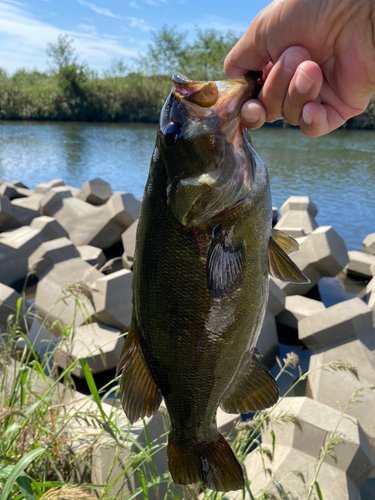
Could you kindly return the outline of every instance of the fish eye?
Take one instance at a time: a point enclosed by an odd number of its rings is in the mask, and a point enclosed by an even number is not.
[[[165,139],[166,145],[171,146],[175,144],[179,138],[181,132],[181,128],[176,124],[172,122],[172,123],[168,124],[163,133]]]

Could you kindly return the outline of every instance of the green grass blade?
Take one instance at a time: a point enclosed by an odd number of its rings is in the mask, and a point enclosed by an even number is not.
[[[5,483],[3,489],[1,493],[0,500],[8,500],[10,494],[14,485],[18,478],[23,472],[26,467],[33,461],[37,459],[40,456],[46,452],[43,448],[38,448],[31,451],[24,456],[14,467],[8,478]]]
[[[18,476],[17,483],[23,496],[25,500],[36,500],[36,498],[33,491],[31,486],[30,481],[26,474],[22,473],[19,477]]]
[[[319,500],[324,500],[323,497],[320,487],[317,481],[315,483],[315,489],[316,489]]]
[[[83,371],[87,383],[91,394],[98,407],[102,417],[107,422],[107,417],[103,409],[98,391],[93,377],[88,364],[86,358],[79,358],[79,362]]]
[[[137,470],[138,474],[141,484],[143,493],[144,500],[148,500],[148,496],[147,489],[145,481],[144,476],[141,470]]]

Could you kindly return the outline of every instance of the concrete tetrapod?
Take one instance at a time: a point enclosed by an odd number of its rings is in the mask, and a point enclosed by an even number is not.
[[[274,316],[267,310],[260,334],[256,344],[256,348],[260,351],[261,356],[261,362],[270,368],[274,365],[276,356],[279,354],[279,345],[277,332],[276,323]]]
[[[59,350],[57,357],[58,366],[64,369],[70,364],[80,357],[86,358],[91,372],[97,374],[107,370],[116,368],[118,363],[124,341],[120,331],[99,323],[90,323],[76,328],[74,335],[73,344],[68,350],[66,346],[62,346]],[[80,378],[84,378],[84,372],[78,363],[71,373]]]
[[[93,266],[97,267],[98,270],[105,264],[106,258],[104,253],[102,249],[89,245],[80,245],[77,249],[82,259],[83,260]]]
[[[49,269],[59,262],[74,258],[79,258],[80,254],[72,242],[67,238],[63,237],[42,243],[30,256],[28,259],[28,267],[35,275],[39,277]]]
[[[359,298],[357,297],[352,299],[336,304],[317,313],[302,319],[298,322],[298,335],[300,340],[310,349],[314,351],[354,338],[372,328],[372,310]]]
[[[365,253],[357,251],[348,251],[349,258],[349,262],[345,267],[344,271],[348,276],[352,276],[354,278],[367,279],[372,277],[371,268],[375,263],[375,255],[370,255],[369,253]]]
[[[367,235],[365,239],[363,241],[363,245],[362,247],[364,252],[368,254],[375,255],[375,233],[370,233],[372,234]]]
[[[342,418],[339,411],[306,397],[289,397],[281,400],[270,419],[277,421],[279,415],[291,416],[299,422],[298,426],[290,422],[283,425],[280,417],[278,425],[272,425],[275,437],[275,447],[273,451],[273,438],[269,428],[262,432],[262,446],[271,452],[260,454],[256,449],[244,461],[254,498],[262,492],[275,495],[280,499],[283,492],[288,492],[287,498],[306,498],[308,488],[316,472],[321,449],[336,430],[341,442],[335,446],[336,463],[332,456],[326,456],[318,475],[317,480],[324,499],[337,500],[361,500],[359,488],[367,478],[373,469],[374,465],[368,439],[357,420]],[[235,492],[225,495],[226,498],[241,500],[242,493]],[[274,454],[274,460],[270,463],[268,456]]]
[[[112,194],[112,190],[110,184],[100,178],[96,178],[89,181],[83,183],[81,192],[78,197],[82,200],[94,205],[101,205],[107,202]]]
[[[318,226],[314,218],[318,211],[316,205],[310,201],[309,197],[303,196],[291,196],[282,206],[280,210],[281,217],[275,226],[275,228],[279,229],[294,237],[301,237],[309,234],[317,228]]]
[[[315,400],[334,408],[344,408],[353,394],[357,393],[356,403],[348,409],[347,414],[357,419],[369,439],[373,457],[375,461],[375,397],[372,389],[375,385],[375,330],[371,329],[355,338],[312,354],[310,361],[309,371],[314,370],[308,377],[306,394]],[[320,367],[332,362],[334,369],[320,369]],[[359,376],[358,380],[350,366],[355,367]]]
[[[21,298],[20,294],[19,294],[12,288],[1,283],[0,284],[0,335],[6,333],[8,328],[7,328],[9,316],[12,315],[15,317],[17,313],[17,303]],[[20,313],[20,317],[19,326],[23,332],[27,331],[28,327],[31,323],[31,317],[26,315],[28,304],[22,302]]]
[[[124,269],[97,279],[93,285],[97,292],[94,297],[96,311],[93,316],[93,320],[100,322],[118,329],[122,332],[127,331],[131,323],[132,311],[132,272],[128,270]]]
[[[0,234],[0,281],[5,284],[10,285],[24,279],[28,272],[28,257],[43,243],[49,239],[44,231],[36,229],[32,225],[21,227],[17,229],[11,230]],[[57,233],[54,238],[58,238]]]
[[[53,215],[65,229],[68,233],[70,238],[76,246],[89,245],[104,249],[110,247],[121,240],[121,234],[139,217],[140,203],[133,195],[125,193],[114,193],[104,205],[99,206],[95,206],[76,198],[63,198],[62,205]]]
[[[285,308],[276,318],[277,322],[286,326],[297,329],[298,327],[298,321],[306,317],[320,312],[325,309],[325,305],[321,302],[310,298],[299,295],[293,295],[291,296],[287,296],[285,302]]]
[[[56,263],[53,268],[44,275],[38,282],[35,299],[35,307],[42,317],[46,317],[49,325],[58,319],[63,326],[68,326],[74,323],[76,327],[81,325],[87,322],[89,316],[93,316],[95,311],[93,305],[90,295],[94,295],[98,293],[93,285],[96,279],[104,275],[78,257],[61,262]],[[53,334],[60,335],[62,330],[56,325]],[[76,303],[78,297],[83,304],[83,307],[78,307]],[[65,289],[65,294],[61,291]]]

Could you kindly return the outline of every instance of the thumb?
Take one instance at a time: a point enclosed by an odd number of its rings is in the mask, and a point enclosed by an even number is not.
[[[259,71],[263,69],[271,59],[265,44],[262,40],[262,38],[257,38],[254,34],[256,31],[252,24],[247,31],[232,49],[227,56],[224,62],[224,70],[229,78],[236,78],[244,75],[249,71]]]

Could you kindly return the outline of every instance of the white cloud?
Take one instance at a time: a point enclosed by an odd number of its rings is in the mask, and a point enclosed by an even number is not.
[[[96,27],[92,25],[89,25],[82,23],[78,25],[78,28],[84,30],[84,31],[92,34],[96,34]]]
[[[119,19],[121,17],[117,15],[112,13],[109,9],[105,8],[101,8],[92,3],[86,2],[83,0],[78,0],[78,4],[79,2],[80,4],[88,7],[97,14],[105,16]]]
[[[195,22],[193,23],[186,23],[181,27],[186,30],[194,30],[195,26],[201,29],[213,29],[226,32],[226,31],[231,30],[237,33],[242,34],[248,28],[248,24],[244,24],[240,22],[235,21],[213,15],[204,15]]]
[[[133,8],[140,9],[142,8],[138,5],[137,5],[135,1],[131,1],[133,2],[129,3],[129,6]]]
[[[94,35],[86,30],[82,31],[63,30],[45,22],[37,20],[24,10],[15,6],[0,0],[0,23],[1,67],[11,72],[22,67],[30,68],[36,67],[41,70],[47,69],[46,58],[46,48],[48,43],[55,43],[60,34],[65,34],[74,39],[73,45],[80,60],[84,60],[94,69],[99,70],[108,66],[109,57],[121,57],[126,58],[137,57],[141,49],[140,41],[136,47],[133,43],[130,49],[120,44],[116,39],[108,38],[103,35]]]
[[[167,1],[165,0],[144,0],[146,3],[152,6],[159,6],[161,2],[162,3],[167,3]]]
[[[142,19],[133,17],[128,17],[127,19],[131,20],[130,25],[132,27],[140,28],[143,31],[151,31],[153,30],[151,26],[146,23],[146,21]]]

